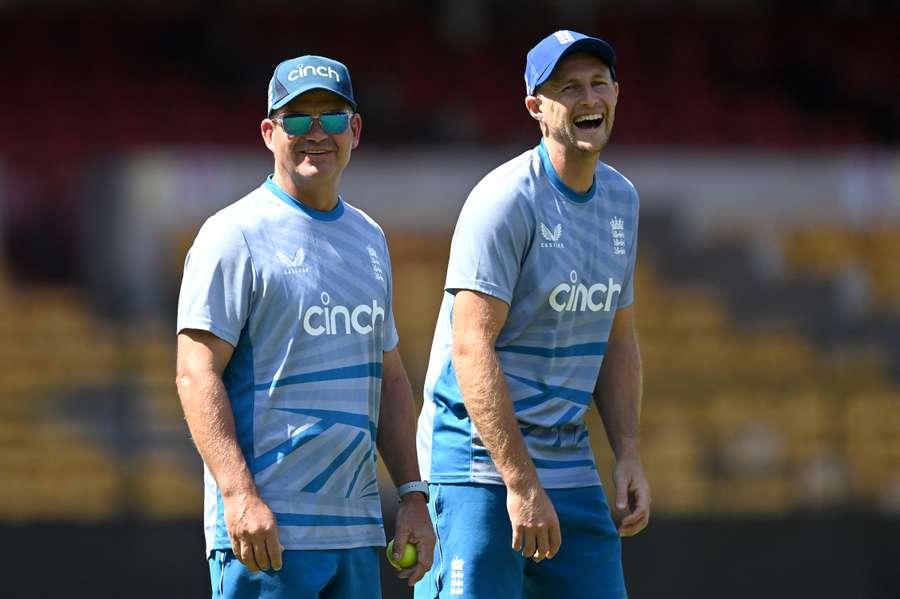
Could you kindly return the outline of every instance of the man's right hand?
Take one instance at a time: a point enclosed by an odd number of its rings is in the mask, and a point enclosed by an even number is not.
[[[512,546],[515,551],[521,553],[526,559],[531,558],[536,562],[554,557],[559,550],[562,540],[559,519],[548,495],[540,485],[532,485],[521,491],[507,488],[507,507],[513,534]]]
[[[240,495],[223,500],[225,524],[231,540],[233,550],[237,558],[252,572],[271,568],[277,571],[282,568],[282,556],[283,548],[280,542],[275,515],[264,501],[256,493]]]

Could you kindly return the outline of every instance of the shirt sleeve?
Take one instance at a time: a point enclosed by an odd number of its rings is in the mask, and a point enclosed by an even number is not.
[[[392,269],[392,265],[386,239],[384,242],[385,264],[387,299],[386,315],[383,327],[383,351],[387,352],[395,350],[399,343],[399,336],[396,327],[393,311],[393,297],[392,286],[393,280]]]
[[[445,289],[452,294],[463,289],[476,291],[495,297],[510,305],[533,228],[528,226],[529,219],[524,202],[517,202],[516,194],[489,187],[478,186],[471,193],[462,210],[452,239]]]
[[[639,197],[636,190],[633,190],[634,215],[633,220],[633,236],[628,258],[628,262],[625,273],[621,291],[618,298],[617,308],[623,308],[630,306],[634,301],[634,295],[633,278],[636,265],[638,242],[639,202]]]
[[[202,227],[186,257],[178,305],[177,330],[194,329],[207,331],[236,347],[249,313],[254,281],[254,271],[249,249],[243,235],[238,228],[213,216]]]

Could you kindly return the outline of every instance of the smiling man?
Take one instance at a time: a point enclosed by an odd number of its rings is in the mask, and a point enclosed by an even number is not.
[[[418,550],[418,564],[399,573],[413,585],[430,568],[435,540],[426,505],[428,486],[419,479],[413,438],[415,424],[411,389],[397,349],[398,339],[392,312],[391,267],[383,230],[368,216],[344,201],[338,191],[342,174],[359,140],[362,126],[346,66],[326,57],[304,56],[279,63],[269,85],[267,116],[261,122],[261,136],[274,157],[274,173],[259,188],[211,217],[201,229],[187,256],[178,307],[177,387],[190,431],[205,465],[205,529],[213,598],[342,599],[380,596],[377,547],[385,545],[374,455],[376,445],[398,487],[400,502],[396,523],[397,552],[411,542]]]
[[[648,523],[650,495],[639,457],[641,367],[634,322],[632,281],[637,249],[638,196],[630,181],[598,159],[612,132],[618,93],[614,51],[604,40],[560,30],[538,43],[527,55],[525,106],[543,134],[540,145],[490,172],[467,197],[454,233],[443,301],[432,349],[418,429],[419,466],[431,489],[430,509],[439,541],[434,569],[416,585],[416,598],[461,597],[492,599],[497,597],[622,599],[626,594],[621,563],[620,537],[639,533]],[[613,482],[621,519],[617,530],[605,501],[584,419],[591,402],[597,405],[616,459]]]

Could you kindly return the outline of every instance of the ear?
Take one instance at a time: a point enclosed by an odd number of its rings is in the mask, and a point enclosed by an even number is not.
[[[360,139],[362,127],[362,121],[361,117],[358,113],[354,113],[351,119],[350,124],[351,132],[353,136],[353,140],[351,148],[355,149],[358,147]]]
[[[543,120],[542,109],[542,102],[540,98],[536,96],[530,95],[525,98],[525,106],[531,117],[535,120],[539,122]]]
[[[260,128],[263,140],[266,146],[269,150],[273,150],[273,138],[275,131],[275,122],[268,118],[266,118],[261,121]]]

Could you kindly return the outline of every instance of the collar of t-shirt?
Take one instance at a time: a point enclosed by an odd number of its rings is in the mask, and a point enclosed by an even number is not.
[[[596,189],[596,176],[595,176],[590,187],[586,193],[580,193],[572,189],[563,182],[558,175],[551,161],[547,149],[542,139],[537,149],[543,169],[545,172],[551,185],[567,199],[576,203],[584,203],[590,200],[594,196]]]
[[[344,201],[339,194],[338,201],[335,207],[328,211],[323,211],[317,210],[306,205],[289,194],[281,188],[278,184],[274,182],[273,175],[269,175],[262,186],[268,190],[291,207],[300,210],[315,219],[323,221],[333,221],[339,219],[344,212]]]

